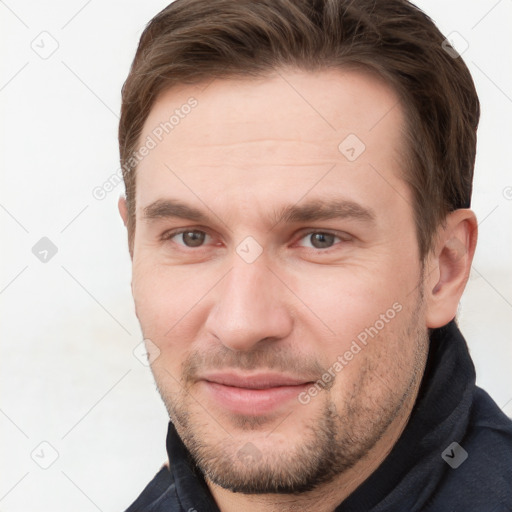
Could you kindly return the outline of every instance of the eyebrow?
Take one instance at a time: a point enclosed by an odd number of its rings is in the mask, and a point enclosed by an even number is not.
[[[176,218],[187,219],[192,221],[206,223],[210,218],[197,208],[193,207],[174,199],[160,199],[155,201],[143,209],[143,218],[146,220],[153,220],[167,218]]]
[[[376,216],[373,210],[350,200],[329,198],[325,200],[314,199],[301,205],[297,204],[286,206],[273,212],[270,223],[274,226],[282,222],[287,223],[300,223],[324,220],[349,218],[370,223],[375,222]],[[195,207],[186,204],[176,199],[158,199],[143,209],[143,220],[152,220],[170,218],[179,218],[201,223],[208,223],[212,220],[207,214]]]
[[[320,200],[312,200],[301,205],[296,205],[287,206],[276,212],[274,216],[276,224],[280,222],[289,223],[309,222],[321,220],[340,219],[351,218],[367,222],[374,222],[376,218],[374,211],[353,201],[344,199],[334,199]]]

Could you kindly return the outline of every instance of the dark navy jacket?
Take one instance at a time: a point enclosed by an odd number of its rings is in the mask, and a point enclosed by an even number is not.
[[[336,508],[334,512],[512,512],[512,420],[508,419],[487,393],[475,385],[475,371],[466,343],[454,321],[446,326],[433,331],[427,364],[418,396],[409,421],[401,436],[385,460],[357,489]],[[170,422],[167,437],[167,449],[170,465],[163,467],[126,512],[219,512],[218,508],[207,487],[200,471],[194,463]]]

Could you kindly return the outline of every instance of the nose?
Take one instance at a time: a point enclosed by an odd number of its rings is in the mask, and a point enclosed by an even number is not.
[[[210,311],[206,323],[206,330],[221,341],[223,345],[232,350],[247,352],[252,350],[259,344],[267,343],[284,338],[290,334],[293,324],[293,318],[286,306],[286,289],[267,267],[264,261],[259,260],[250,264],[241,260],[236,262],[230,271],[215,290],[215,304]]]

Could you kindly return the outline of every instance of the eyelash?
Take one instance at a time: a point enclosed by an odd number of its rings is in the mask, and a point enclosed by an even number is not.
[[[334,243],[333,246],[324,249],[306,248],[311,250],[315,250],[320,252],[327,253],[337,245],[342,242],[346,243],[352,240],[354,238],[346,233],[342,233],[325,230],[313,230],[313,229],[302,233],[295,243],[296,243],[314,234],[319,234],[332,235],[340,241]],[[192,228],[180,228],[182,229],[165,232],[161,235],[160,239],[163,241],[172,241],[172,238],[181,234],[189,232],[199,232],[211,237],[206,229]],[[176,244],[185,249],[198,250],[205,247],[202,245],[195,248],[193,247],[189,247],[183,244]]]
[[[324,252],[330,249],[339,243],[348,241],[348,237],[346,235],[342,235],[338,233],[329,231],[323,231],[313,230],[301,235],[298,241],[304,240],[314,234],[330,235],[339,240],[333,242],[333,246],[327,248],[323,250]],[[316,250],[320,250],[322,249],[318,249]]]
[[[207,228],[203,228],[199,226],[200,227],[179,228],[179,229],[167,231],[162,234],[161,237],[162,240],[169,239],[175,236],[183,233],[192,232],[197,232],[204,233],[208,235],[208,230]]]

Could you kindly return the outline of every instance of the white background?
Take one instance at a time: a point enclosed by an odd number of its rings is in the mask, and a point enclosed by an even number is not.
[[[129,505],[164,462],[167,418],[148,369],[132,354],[141,337],[130,294],[130,265],[124,230],[115,206],[124,186],[119,185],[102,200],[95,199],[91,192],[118,171],[117,127],[121,88],[145,23],[165,6],[167,1],[75,0],[30,1],[0,0],[0,30],[3,52],[0,60],[1,150],[0,220],[2,269],[0,276],[1,331],[0,504],[1,511],[68,511],[121,510]],[[512,123],[512,0],[418,2],[446,35],[456,30],[470,45],[463,55],[477,84],[482,106],[473,206],[480,221],[480,238],[472,276],[462,303],[460,321],[477,368],[478,382],[512,416],[512,199]],[[59,248],[57,254],[44,264],[31,251],[40,238],[47,237]],[[45,60],[30,47],[44,44],[45,52],[58,44],[56,51]],[[38,464],[49,465],[56,452],[59,458],[45,471]]]

